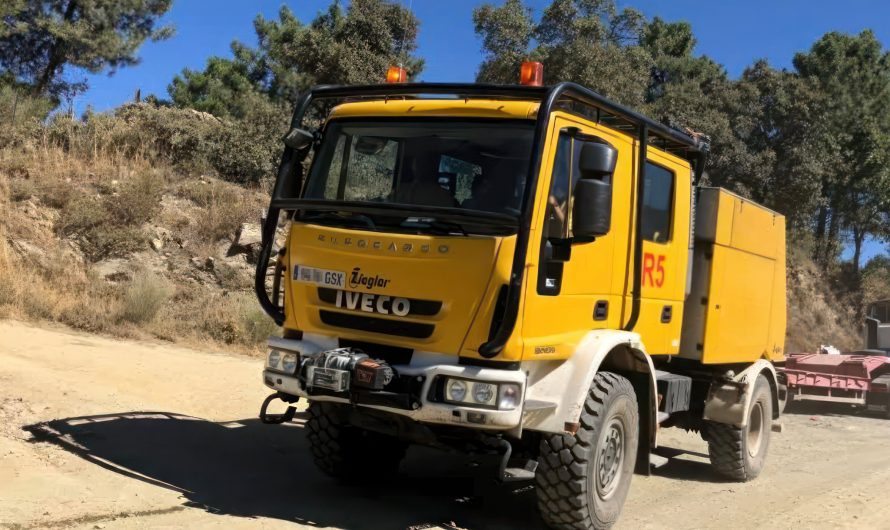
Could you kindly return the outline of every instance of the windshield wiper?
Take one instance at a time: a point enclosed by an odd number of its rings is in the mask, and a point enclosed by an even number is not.
[[[444,221],[433,217],[409,217],[400,223],[400,226],[404,228],[410,228],[426,230],[432,230],[446,234],[452,234],[457,233],[465,236],[469,235],[460,223],[448,221]]]
[[[368,216],[357,212],[339,211],[330,211],[303,212],[301,218],[306,221],[319,220],[325,220],[336,221],[344,225],[351,226],[360,225],[372,230],[376,229],[376,223]]]

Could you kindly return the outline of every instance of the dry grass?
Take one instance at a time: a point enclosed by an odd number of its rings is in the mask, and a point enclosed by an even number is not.
[[[134,264],[140,260],[132,252],[149,252],[147,230],[156,226],[168,231],[180,244],[169,243],[168,249],[180,253],[175,262],[188,264],[189,257],[219,255],[219,240],[232,236],[241,223],[257,219],[264,199],[260,193],[207,176],[200,178],[184,176],[169,164],[153,160],[144,152],[136,152],[128,159],[107,146],[88,149],[85,143],[73,153],[47,140],[42,139],[14,148],[0,148],[0,317],[59,322],[86,331],[133,338],[151,338],[252,352],[276,329],[249,294],[250,282],[228,264],[220,261],[216,273],[196,284],[189,271],[154,265],[151,273],[145,268],[123,283],[110,282],[98,275],[90,262],[118,256]]]
[[[815,352],[821,344],[830,344],[844,351],[853,350],[861,347],[862,340],[855,310],[848,302],[836,296],[831,292],[829,279],[810,258],[806,248],[793,246],[789,248],[788,265],[788,319],[786,339],[786,351],[790,353],[806,351]]]
[[[182,182],[174,189],[177,196],[187,199],[205,210],[190,228],[195,240],[207,243],[213,243],[234,233],[241,223],[248,221],[257,222],[263,205],[258,193],[245,193],[245,188],[215,179],[204,178],[200,179],[190,179]]]
[[[136,324],[143,324],[152,321],[172,294],[173,289],[167,280],[153,273],[146,271],[138,271],[130,282],[124,293],[120,316],[122,320]]]

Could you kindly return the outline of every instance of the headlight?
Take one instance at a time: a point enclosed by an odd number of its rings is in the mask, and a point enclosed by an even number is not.
[[[290,375],[294,374],[296,370],[297,366],[298,358],[296,353],[288,353],[284,355],[282,362],[282,368],[284,372]]]
[[[507,383],[499,386],[499,390],[498,409],[505,410],[514,410],[519,406],[520,398],[520,385]]]
[[[273,369],[278,369],[281,356],[280,352],[276,350],[271,350],[268,355],[267,366]]]
[[[454,401],[463,401],[467,393],[467,386],[464,381],[456,379],[448,379],[446,385],[446,393],[449,400]]]
[[[487,383],[478,382],[473,384],[473,398],[477,403],[487,405],[492,405],[495,397],[495,385]]]
[[[446,402],[504,410],[513,410],[519,407],[521,399],[521,385],[514,383],[493,383],[451,378],[445,378],[444,393],[444,398]]]

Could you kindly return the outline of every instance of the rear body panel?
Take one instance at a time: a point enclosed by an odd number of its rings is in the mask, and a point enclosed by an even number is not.
[[[693,277],[684,324],[681,356],[708,364],[748,363],[761,359],[779,361],[784,359],[784,339],[786,324],[785,277],[785,217],[719,188],[701,188],[699,192],[693,260]]]

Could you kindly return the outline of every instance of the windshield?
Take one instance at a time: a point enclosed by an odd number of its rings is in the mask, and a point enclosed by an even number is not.
[[[306,185],[304,198],[337,201],[356,201],[381,204],[414,205],[462,209],[513,215],[519,214],[532,146],[533,126],[530,122],[470,120],[460,121],[434,119],[419,121],[333,121],[329,124]]]

